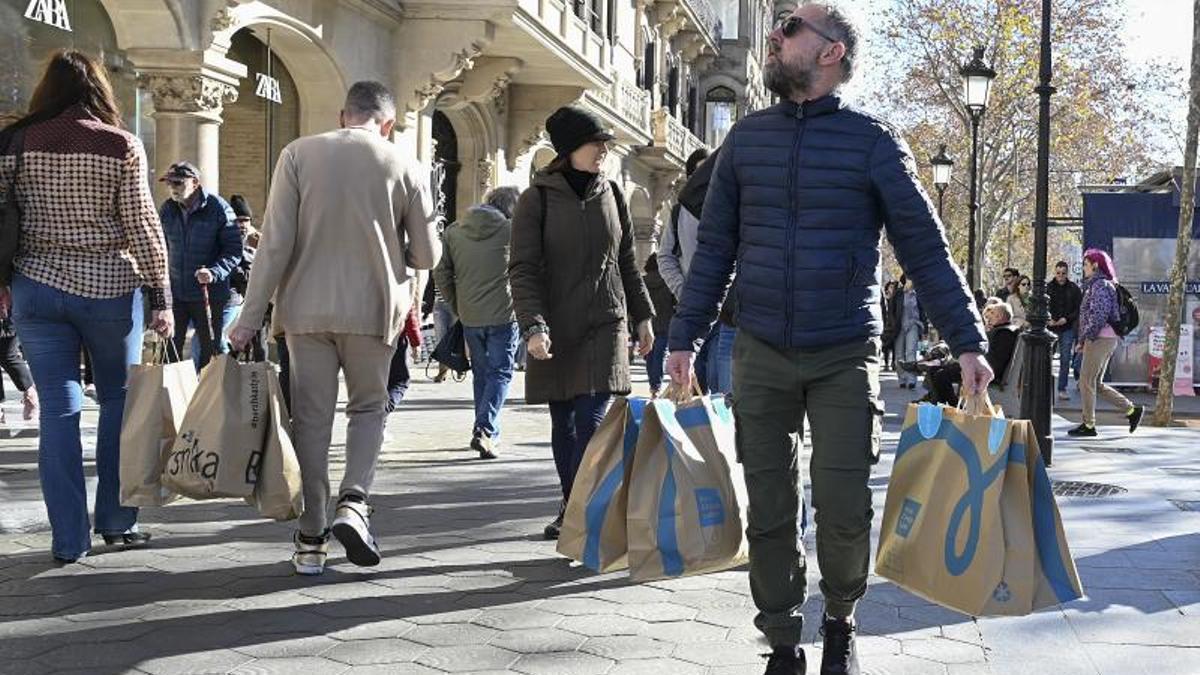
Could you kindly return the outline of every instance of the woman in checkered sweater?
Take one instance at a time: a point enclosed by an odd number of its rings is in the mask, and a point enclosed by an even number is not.
[[[65,50],[53,54],[31,99],[29,114],[6,129],[0,137],[0,185],[15,189],[21,212],[19,246],[11,267],[0,260],[0,310],[11,313],[41,398],[39,468],[42,489],[52,527],[52,555],[61,563],[76,562],[92,548],[79,426],[83,395],[79,379],[79,355],[82,347],[91,353],[100,408],[96,448],[97,487],[94,530],[107,544],[130,547],[146,545],[150,536],[137,532],[137,509],[119,505],[119,443],[128,366],[139,361],[143,329],[143,291],[150,305],[152,328],[167,337],[173,332],[166,243],[148,185],[146,156],[139,140],[124,130],[103,66],[79,51]]]

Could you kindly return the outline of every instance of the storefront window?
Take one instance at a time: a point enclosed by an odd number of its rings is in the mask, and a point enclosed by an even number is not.
[[[50,54],[57,49],[72,48],[83,51],[103,62],[106,67],[127,129],[139,136],[147,147],[147,153],[153,166],[153,140],[152,103],[149,96],[139,96],[136,74],[132,66],[117,47],[115,33],[107,13],[98,0],[69,0],[31,4],[29,0],[0,0],[0,68],[0,126],[10,123],[27,113],[29,100]]]

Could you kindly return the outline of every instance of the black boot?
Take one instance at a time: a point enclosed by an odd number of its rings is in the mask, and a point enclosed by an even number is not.
[[[861,675],[857,657],[855,643],[855,637],[856,628],[852,619],[835,619],[826,615],[821,631],[824,641],[821,675]]]
[[[1144,407],[1140,405],[1135,405],[1131,411],[1126,416],[1129,422],[1129,427],[1130,433],[1135,432],[1139,425],[1144,414]]]
[[[775,646],[771,654],[765,655],[768,659],[765,675],[806,675],[806,660],[804,650],[796,646]]]
[[[566,503],[564,500],[560,505],[560,509],[556,518],[544,528],[543,536],[547,540],[558,540],[565,513]]]

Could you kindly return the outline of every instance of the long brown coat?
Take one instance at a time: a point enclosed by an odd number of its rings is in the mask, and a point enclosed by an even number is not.
[[[529,359],[526,380],[526,401],[532,403],[570,400],[578,396],[597,393],[626,394],[631,390],[627,344],[630,327],[653,317],[652,303],[636,264],[632,226],[626,209],[608,180],[597,180],[582,201],[560,173],[539,174],[518,201],[512,223],[512,243],[509,271],[515,309],[522,333],[541,324],[550,330],[552,360]],[[538,187],[545,189],[546,209],[544,216]]]

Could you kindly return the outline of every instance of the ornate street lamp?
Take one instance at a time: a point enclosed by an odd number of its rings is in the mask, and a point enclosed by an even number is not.
[[[972,60],[960,69],[963,85],[964,104],[970,116],[971,121],[972,143],[969,208],[968,265],[967,275],[972,292],[979,287],[976,242],[977,233],[979,229],[978,214],[978,131],[989,99],[991,84],[997,73],[983,61],[985,47],[975,47]]]
[[[943,207],[944,193],[950,182],[954,162],[946,153],[946,145],[941,143],[939,154],[929,159],[932,166],[934,184],[938,192],[938,211],[939,219],[942,219]]]
[[[1045,465],[1051,464],[1053,439],[1050,435],[1050,422],[1052,397],[1051,348],[1056,338],[1047,328],[1049,317],[1046,289],[1048,218],[1050,131],[1050,99],[1056,90],[1052,85],[1051,0],[1042,0],[1040,76],[1040,85],[1035,89],[1039,97],[1038,143],[1035,201],[1035,217],[1034,266],[1032,286],[1032,305],[1027,317],[1031,327],[1021,336],[1026,344],[1026,361],[1021,396],[1021,418],[1031,420]]]

